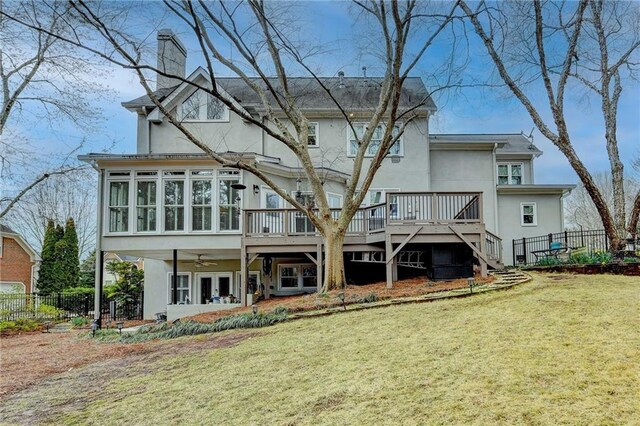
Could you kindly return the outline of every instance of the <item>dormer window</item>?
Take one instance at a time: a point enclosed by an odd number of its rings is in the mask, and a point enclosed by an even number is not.
[[[229,121],[229,113],[228,109],[224,103],[212,95],[201,90],[194,92],[194,93],[182,103],[182,120],[187,121]]]

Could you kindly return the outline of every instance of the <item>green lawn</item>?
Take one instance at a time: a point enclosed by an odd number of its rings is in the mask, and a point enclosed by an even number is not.
[[[568,276],[558,281],[544,275],[536,275],[534,281],[513,289],[456,300],[383,308],[292,322],[269,328],[236,346],[185,355],[165,357],[136,374],[110,382],[102,393],[79,410],[52,420],[56,423],[133,424],[436,424],[464,423],[481,424],[638,424],[640,412],[640,279],[614,276]]]

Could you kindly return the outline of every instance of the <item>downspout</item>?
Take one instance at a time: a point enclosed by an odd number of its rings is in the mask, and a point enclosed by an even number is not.
[[[151,155],[151,147],[150,143],[151,137],[150,135],[151,131],[151,121],[147,120],[146,119],[147,125],[146,143],[147,149],[147,153]],[[142,111],[146,118],[147,114],[148,116],[148,111],[147,106],[142,106]]]
[[[265,152],[265,131],[263,127],[261,127],[261,155],[266,155]],[[261,117],[261,121],[263,126],[265,125],[265,117],[263,114]]]
[[[494,218],[495,234],[500,237],[499,220],[498,202],[497,183],[497,163],[496,152],[498,145],[497,143],[494,143],[494,147],[492,151],[493,165],[493,181],[494,185],[493,186],[495,190],[494,195]]]

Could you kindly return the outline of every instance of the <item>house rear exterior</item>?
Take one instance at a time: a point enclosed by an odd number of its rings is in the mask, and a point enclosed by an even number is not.
[[[250,173],[222,167],[189,142],[160,112],[146,95],[122,104],[137,116],[137,153],[128,155],[91,154],[80,157],[99,169],[99,253],[110,252],[145,258],[145,319],[166,310],[169,319],[251,303],[258,294],[268,297],[316,291],[322,283],[323,242],[306,216],[287,206],[278,194]],[[401,276],[418,273],[441,279],[465,276],[512,264],[511,239],[563,230],[563,197],[572,189],[572,185],[539,185],[534,182],[534,162],[542,153],[522,134],[430,134],[429,119],[437,107],[430,101],[416,109],[402,136],[387,155],[347,233],[344,249],[348,282],[386,277],[388,285]],[[225,157],[250,162],[298,199],[314,203],[305,176],[295,156],[281,143],[271,138],[259,127],[241,119],[220,102],[187,84],[159,78],[156,96],[197,137]],[[332,208],[340,209],[353,166],[353,131],[362,132],[377,101],[378,79],[342,76],[323,80],[351,117],[353,129],[311,78],[291,79],[300,106],[310,121],[308,150],[324,179],[324,188]],[[209,85],[208,75],[200,68],[185,76],[186,49],[170,31],[162,30],[158,36],[159,50],[164,54],[159,67],[168,61],[190,81]],[[223,93],[256,118],[265,119],[260,101],[240,79],[222,78],[216,80]],[[404,85],[402,99],[428,98],[427,89],[419,78],[409,78]]]

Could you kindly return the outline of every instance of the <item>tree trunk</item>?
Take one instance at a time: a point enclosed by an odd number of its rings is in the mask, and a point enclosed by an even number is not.
[[[346,230],[341,230],[337,228],[331,228],[326,231],[324,236],[325,256],[324,283],[323,282],[322,292],[326,292],[331,290],[345,288],[344,256],[343,249],[345,234]]]

